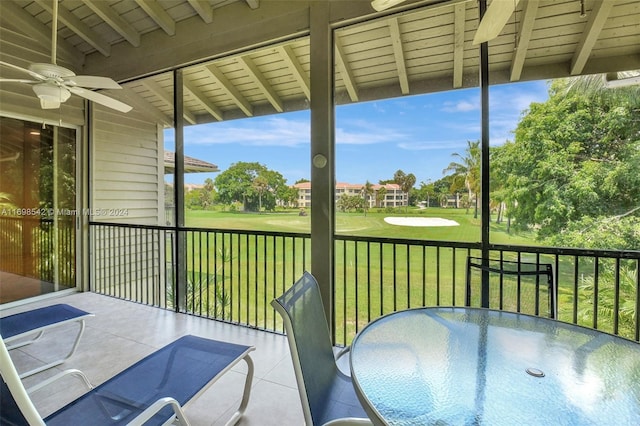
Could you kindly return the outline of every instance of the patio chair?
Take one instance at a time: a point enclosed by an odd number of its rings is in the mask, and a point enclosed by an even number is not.
[[[281,296],[270,303],[282,317],[288,340],[305,420],[306,424],[315,426],[324,425],[367,425],[371,424],[355,393],[350,377],[342,373],[337,367],[321,299],[318,283],[310,273],[306,272],[295,284]]]
[[[480,296],[483,280],[483,271],[488,275],[489,295],[489,308],[525,313],[538,316],[542,315],[555,319],[557,315],[557,305],[556,300],[557,294],[552,265],[547,263],[518,262],[499,259],[483,259],[469,256],[467,260],[466,283],[466,306],[480,306]]]
[[[16,349],[33,343],[40,339],[46,331],[74,322],[80,323],[78,331],[70,351],[64,356],[39,367],[20,374],[20,378],[24,378],[61,364],[75,353],[85,328],[85,319],[94,315],[87,312],[66,304],[57,304],[23,312],[0,318],[0,335],[4,336],[4,340],[8,350]]]
[[[76,370],[68,370],[26,391],[4,344],[0,342],[1,399],[0,424],[7,425],[140,425],[144,424],[167,425],[176,420],[182,425],[189,425],[182,408],[187,402],[194,400],[219,378],[242,360],[246,361],[248,368],[243,395],[238,409],[226,424],[233,425],[240,419],[246,408],[249,398],[253,375],[253,364],[249,354],[255,347],[228,343],[189,335],[183,337],[160,349],[43,419],[36,409],[29,396],[30,392],[40,389],[68,373],[81,374]]]

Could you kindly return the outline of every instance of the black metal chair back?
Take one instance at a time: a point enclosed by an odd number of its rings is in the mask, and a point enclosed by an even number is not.
[[[470,256],[467,261],[466,282],[466,306],[482,306],[481,300],[482,284],[488,285],[489,295],[488,308],[524,313],[539,316],[557,317],[557,292],[552,265],[548,263],[511,261],[499,259],[484,259]]]

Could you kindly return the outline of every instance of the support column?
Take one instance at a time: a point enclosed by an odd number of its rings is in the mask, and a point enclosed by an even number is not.
[[[335,334],[335,329],[333,317],[334,244],[335,203],[334,196],[335,161],[333,82],[334,78],[333,65],[333,36],[330,26],[330,7],[328,0],[310,2],[310,62],[311,134],[311,271],[319,283],[326,316],[333,341]]]
[[[488,41],[480,44],[480,74],[481,104],[481,240],[482,262],[483,266],[488,266],[490,236],[489,232],[490,228],[490,193],[489,186],[490,182],[489,151],[490,138],[489,135],[489,74]],[[489,279],[488,271],[483,269],[482,274],[481,307],[489,307],[489,287],[488,283]],[[479,0],[479,13],[481,20],[486,12],[487,4],[486,0]]]
[[[187,273],[186,266],[186,235],[182,230],[185,224],[184,209],[184,133],[183,98],[183,69],[174,70],[174,113],[175,135],[174,176],[175,238],[176,245],[175,249],[175,280],[176,290],[174,296],[174,307],[176,311],[186,311],[186,277]]]

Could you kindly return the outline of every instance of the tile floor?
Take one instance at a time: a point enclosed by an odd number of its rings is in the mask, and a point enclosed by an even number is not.
[[[86,328],[77,352],[62,365],[25,379],[26,387],[68,368],[76,368],[84,371],[94,385],[101,383],[145,356],[183,335],[190,334],[247,345],[253,345],[257,348],[251,355],[255,365],[255,374],[248,409],[238,425],[283,426],[304,424],[303,417],[288,346],[285,336],[250,329],[163,310],[92,293],[77,293],[0,311],[1,316],[56,303],[66,303],[95,314],[86,321]],[[223,425],[236,409],[241,397],[247,365],[242,361],[197,399],[189,404],[185,411],[193,426]],[[12,360],[20,372],[37,367],[52,353],[63,354],[76,334],[61,327],[49,332],[37,343],[11,351]],[[31,395],[40,413],[45,416],[84,393],[86,389],[78,378],[68,377]],[[64,327],[77,327],[76,323]]]

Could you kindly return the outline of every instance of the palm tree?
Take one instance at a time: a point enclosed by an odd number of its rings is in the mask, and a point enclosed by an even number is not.
[[[401,170],[399,170],[394,173],[394,177],[393,181],[400,186],[401,190],[408,195],[410,191],[413,187],[416,181],[416,176],[412,173],[406,174]],[[408,205],[409,203],[407,199],[407,206],[406,210],[408,210]]]
[[[478,218],[478,194],[480,191],[480,161],[481,157],[480,144],[480,141],[467,141],[467,147],[463,154],[453,152],[452,156],[458,158],[459,162],[453,161],[442,171],[445,175],[449,174],[457,179],[464,179],[464,185],[467,190],[469,201],[475,196],[475,205],[474,218]]]
[[[385,199],[386,198],[387,190],[385,186],[381,186],[376,193],[376,204],[379,208],[380,207],[382,206]]]
[[[373,186],[368,180],[367,180],[361,191],[364,199],[364,210],[365,216],[366,216],[368,208],[369,208],[369,200],[374,193]]]

